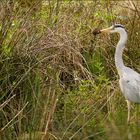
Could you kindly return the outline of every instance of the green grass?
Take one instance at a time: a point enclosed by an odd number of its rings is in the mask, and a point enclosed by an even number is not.
[[[137,10],[139,7],[139,1],[135,9],[131,10],[131,8],[120,6],[126,2],[120,2],[115,5],[116,1],[69,1],[58,1],[54,0],[47,2],[37,2],[34,0],[29,2],[12,0],[4,0],[0,2],[0,140],[77,140],[139,140],[140,122],[139,110],[140,106],[133,103],[131,113],[131,123],[127,125],[127,108],[125,100],[120,91],[118,83],[118,76],[114,62],[114,54],[115,48],[113,46],[118,42],[118,35],[108,36],[102,35],[94,37],[91,31],[97,27],[102,28],[111,25],[112,21],[125,25],[128,31],[129,38],[127,44],[127,49],[124,53],[123,57],[126,65],[131,67],[140,72],[140,68],[139,63],[140,59],[139,54],[139,37],[140,31],[139,14]],[[136,4],[132,2],[131,4]]]

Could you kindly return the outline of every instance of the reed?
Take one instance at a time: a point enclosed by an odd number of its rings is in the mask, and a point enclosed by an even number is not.
[[[112,21],[126,25],[129,35],[129,40],[127,44],[127,50],[125,51],[124,58],[126,64],[140,72],[140,68],[139,64],[140,58],[139,47],[140,41],[139,36],[140,32],[139,13],[139,2],[131,1],[128,6],[126,2],[104,1],[72,1],[68,0],[64,1],[52,0],[39,2],[35,0],[30,1],[8,0],[2,0],[0,3],[0,121],[0,139],[5,140],[26,140],[24,139],[51,140],[88,140],[92,139],[101,140],[114,140],[115,137],[117,140],[128,139],[139,139],[139,106],[134,106],[133,110],[132,123],[128,126],[126,122],[127,110],[125,102],[120,92],[117,79],[118,77],[114,63],[114,54],[115,48],[111,47],[116,44],[118,38],[115,34],[112,38],[104,36],[93,37],[92,30],[97,27],[101,28],[109,25]],[[129,14],[123,14],[129,12]]]

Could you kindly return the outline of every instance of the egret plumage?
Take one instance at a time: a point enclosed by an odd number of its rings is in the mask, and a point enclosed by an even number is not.
[[[119,83],[121,91],[125,98],[127,103],[128,113],[127,121],[129,122],[130,120],[130,114],[131,106],[131,102],[138,103],[140,103],[140,74],[135,71],[132,69],[124,65],[122,57],[125,46],[127,39],[127,34],[126,30],[124,26],[120,24],[115,24],[110,27],[105,29],[99,30],[97,30],[93,32],[94,34],[105,33],[119,33],[120,37],[119,42],[118,40],[117,46],[115,52],[115,63],[119,76]]]

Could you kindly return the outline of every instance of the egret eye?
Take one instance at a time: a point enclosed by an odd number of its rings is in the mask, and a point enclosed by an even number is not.
[[[113,25],[111,29],[114,30],[115,30],[115,25]]]

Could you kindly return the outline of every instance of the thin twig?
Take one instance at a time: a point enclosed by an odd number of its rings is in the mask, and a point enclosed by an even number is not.
[[[6,126],[7,128],[11,122],[23,111],[28,104],[30,102],[27,102],[19,112],[6,124],[0,131],[1,133],[4,129],[5,131]]]
[[[9,103],[11,99],[13,99],[16,95],[15,93],[14,95],[5,101],[5,102],[0,105],[0,110]]]

